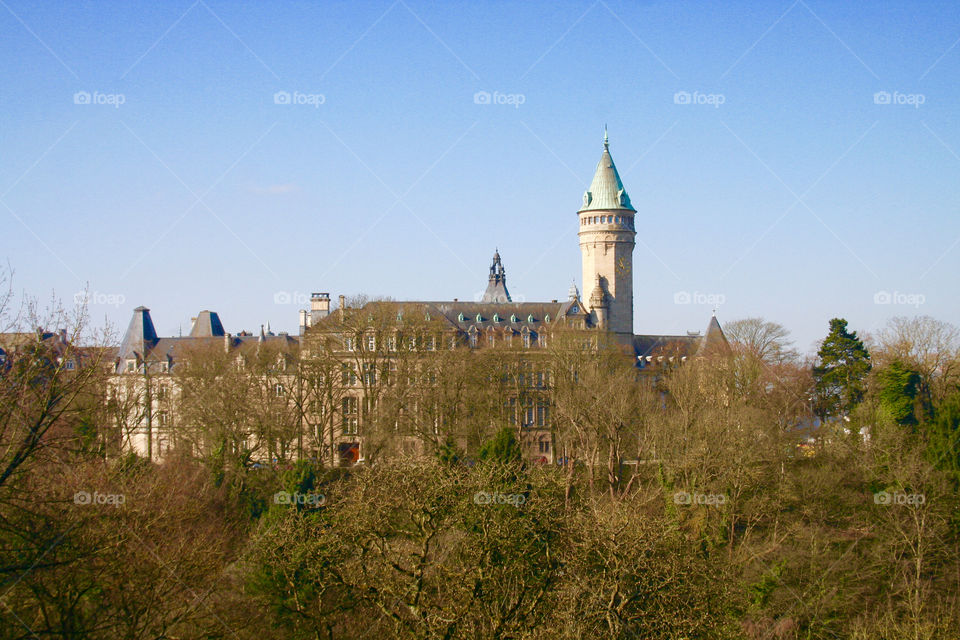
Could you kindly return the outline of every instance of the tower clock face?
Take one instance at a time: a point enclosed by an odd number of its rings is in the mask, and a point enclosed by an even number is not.
[[[622,257],[617,260],[616,268],[618,274],[630,274],[631,267],[627,259]]]

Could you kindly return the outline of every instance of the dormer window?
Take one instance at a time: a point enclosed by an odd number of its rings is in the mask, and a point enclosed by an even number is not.
[[[534,321],[534,317],[531,313],[528,317],[527,322],[529,323],[533,323]]]
[[[495,323],[499,323],[501,320],[498,314],[495,313],[493,317],[493,322]]]
[[[476,317],[476,320],[478,323],[483,322],[483,318],[481,314],[478,313]]]
[[[516,323],[518,320],[517,316],[514,314],[512,314],[510,320],[511,323]]]
[[[545,323],[549,323],[550,321],[550,316],[548,313],[546,316],[545,314],[544,321]]]
[[[459,322],[463,322],[465,321],[465,317],[463,313],[460,313],[458,316],[458,320]]]

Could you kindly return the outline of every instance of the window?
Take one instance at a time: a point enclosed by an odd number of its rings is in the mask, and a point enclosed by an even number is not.
[[[357,381],[357,376],[355,372],[348,365],[344,364],[341,371],[341,384],[344,386],[351,386],[356,385]]]
[[[127,360],[126,363],[126,371],[129,372],[134,372],[136,368],[136,361],[134,360]]]
[[[536,426],[543,427],[549,426],[549,407],[544,399],[537,402],[536,413]]]
[[[70,359],[64,363],[64,369],[69,370],[74,370],[75,368],[75,364],[74,360]]]
[[[463,322],[465,321],[465,317],[463,313],[460,313],[458,316],[458,320],[459,322]]]
[[[389,351],[394,352],[397,350],[397,340],[395,336],[387,337],[387,347]]]
[[[542,439],[538,442],[539,448],[539,453],[541,454],[548,455],[550,452],[550,441],[546,439]]]
[[[493,322],[495,323],[499,323],[501,320],[498,314],[495,313],[493,317]]]
[[[346,397],[342,399],[342,409],[341,422],[342,430],[345,435],[353,435],[357,434],[358,428],[358,402],[356,397]]]
[[[277,385],[276,383],[274,390],[276,397],[283,397],[285,394],[285,389],[283,385],[278,383]]]
[[[354,341],[352,337],[344,337],[343,342],[345,350],[350,351],[354,351]]]
[[[510,320],[511,323],[516,323],[518,320],[517,316],[514,314],[512,314]]]
[[[431,336],[426,339],[426,349],[433,352],[436,348],[436,342],[435,337]]]
[[[468,335],[469,340],[469,344],[471,348],[476,348],[477,344],[477,333],[474,327],[471,327],[471,330]]]
[[[368,334],[366,344],[367,350],[371,352],[376,350],[376,339],[374,334]]]
[[[488,346],[492,347],[495,346],[495,336],[494,334],[491,330],[489,333],[488,331],[488,336],[487,340]]]
[[[364,363],[363,365],[364,375],[363,373],[364,381],[365,386],[371,386],[376,384],[376,371],[372,363]]]

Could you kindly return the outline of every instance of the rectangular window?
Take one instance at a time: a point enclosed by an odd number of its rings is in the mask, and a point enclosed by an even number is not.
[[[358,402],[356,397],[346,397],[342,399],[342,407],[341,422],[342,430],[345,435],[356,435],[358,428]]]
[[[544,402],[539,402],[536,409],[537,426],[542,427],[549,426],[549,406]]]
[[[539,453],[545,455],[550,453],[550,444],[549,440],[539,440]]]
[[[375,336],[371,334],[367,336],[367,350],[371,352],[376,351],[376,341]]]
[[[395,352],[397,347],[397,340],[395,336],[387,337],[387,347],[390,352]]]
[[[283,385],[278,383],[277,385],[276,383],[274,390],[276,397],[283,397],[285,394],[285,390]]]
[[[354,341],[352,337],[344,337],[343,341],[344,349],[347,351],[354,351]]]

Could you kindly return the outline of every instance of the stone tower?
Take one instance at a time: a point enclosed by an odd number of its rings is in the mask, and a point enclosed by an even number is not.
[[[633,340],[633,283],[632,256],[635,243],[634,209],[624,188],[609,151],[609,140],[605,129],[604,136],[604,149],[589,189],[584,193],[582,206],[578,213],[580,222],[579,239],[582,257],[582,280],[584,291],[592,291],[590,299],[591,315],[600,327],[608,329],[623,338]]]

